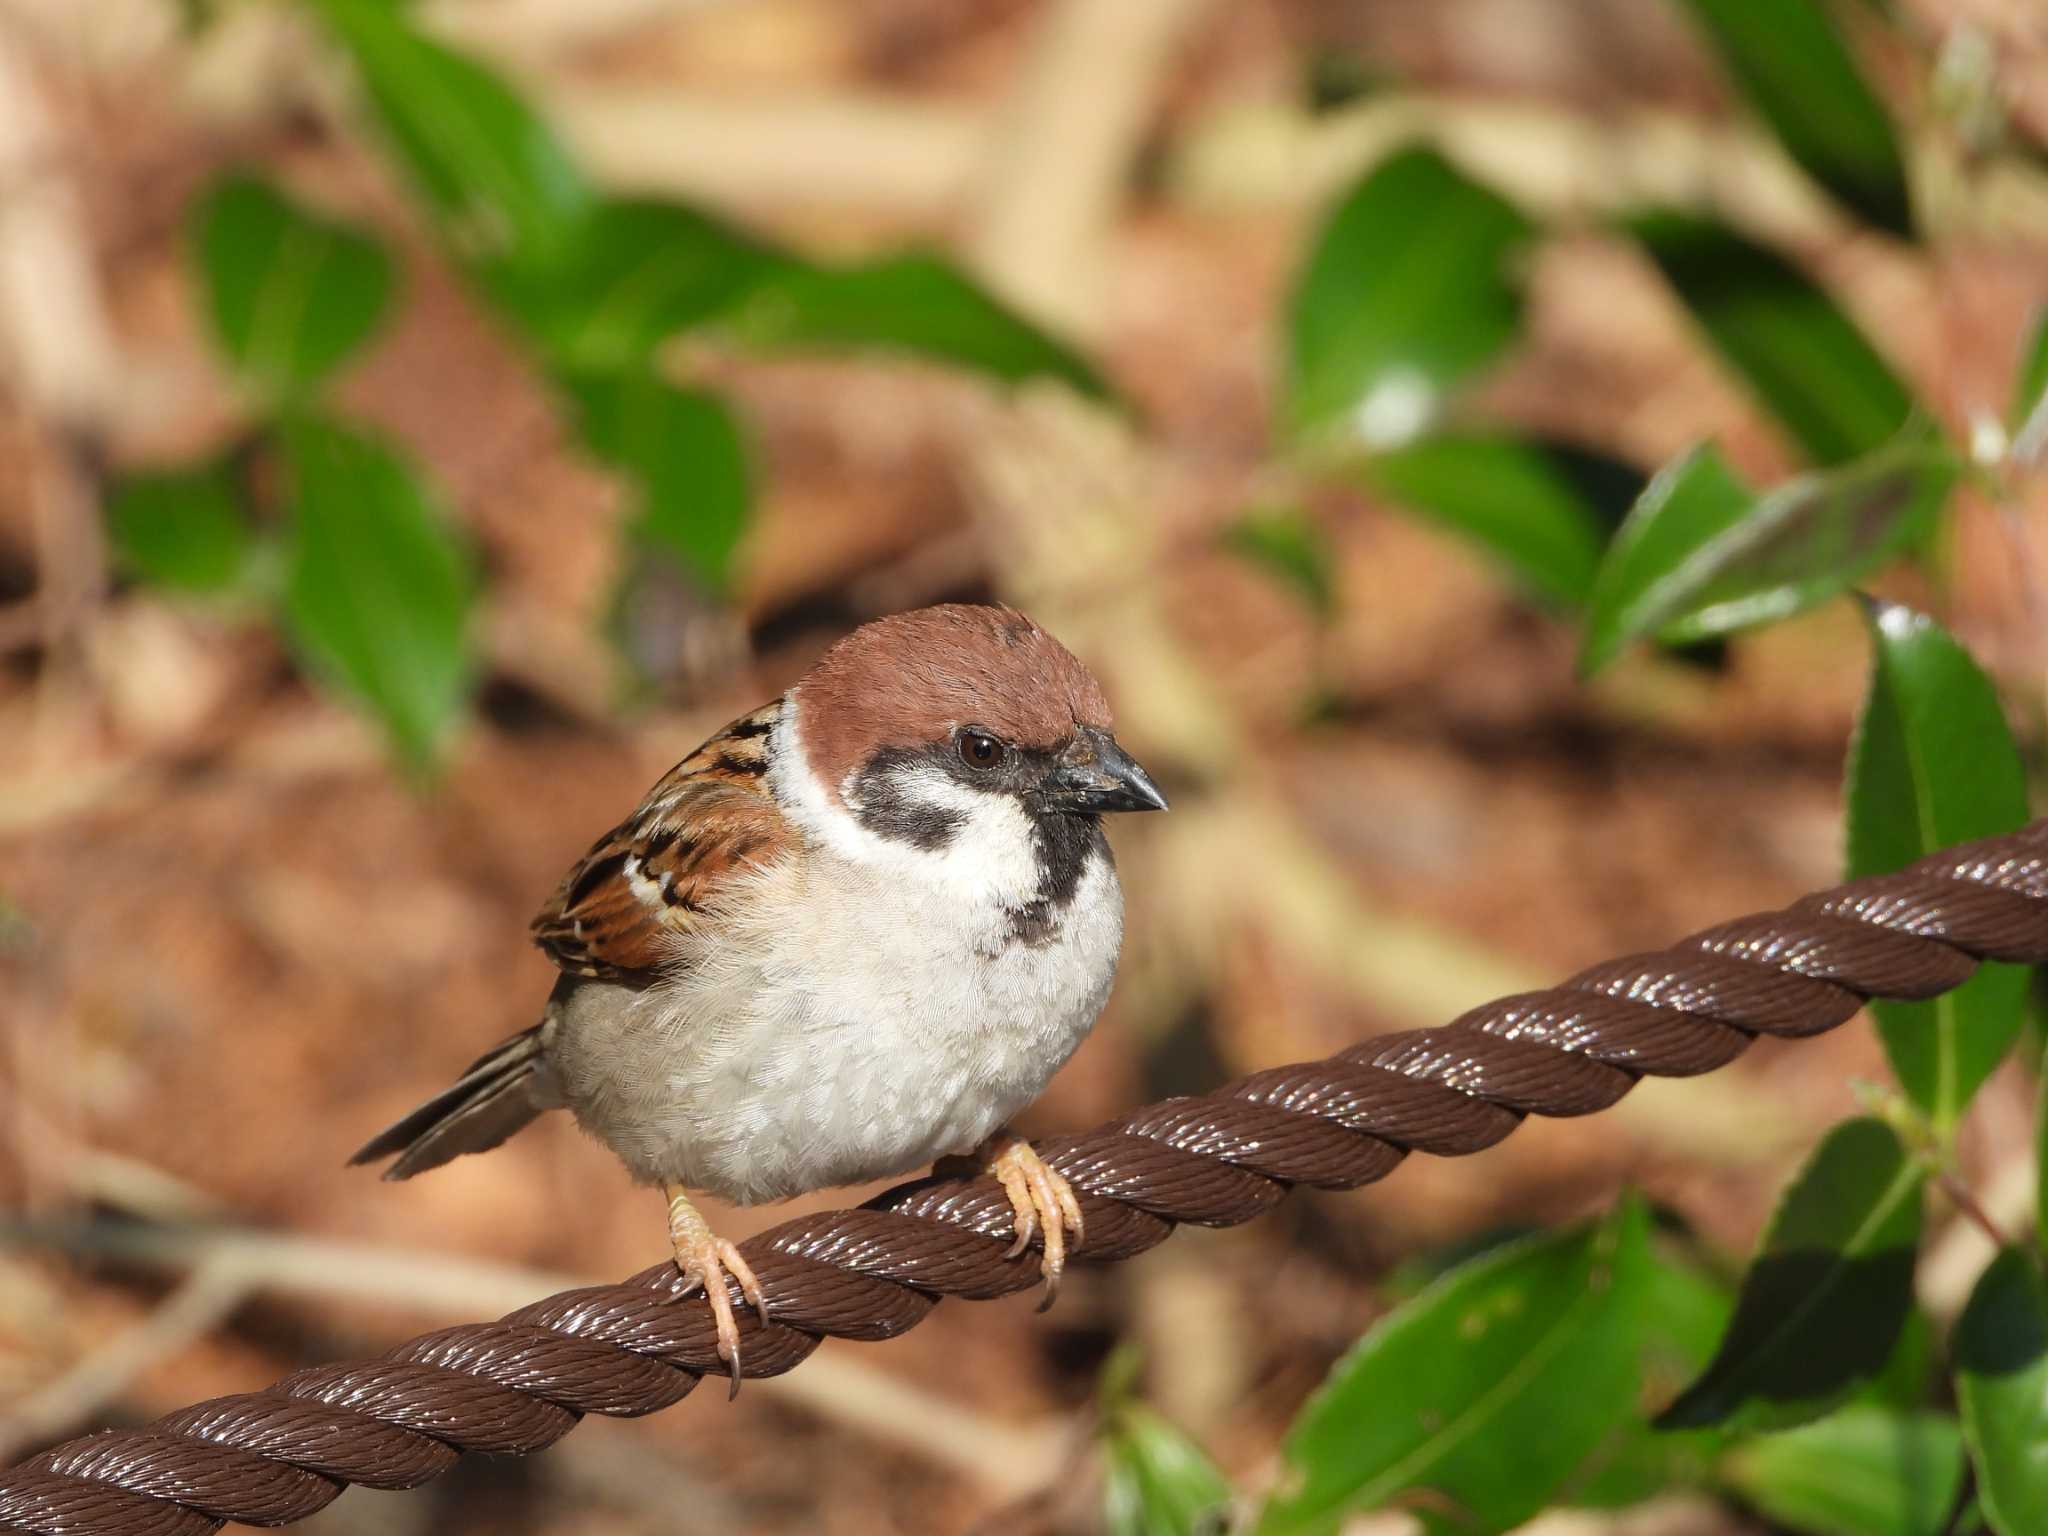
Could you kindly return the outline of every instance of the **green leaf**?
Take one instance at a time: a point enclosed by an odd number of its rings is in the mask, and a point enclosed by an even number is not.
[[[585,372],[644,366],[664,340],[717,318],[766,275],[784,269],[790,258],[711,216],[680,204],[647,200],[607,200],[592,209],[558,268],[535,272],[516,267],[485,273],[495,301],[515,317],[559,367]]]
[[[853,265],[821,266],[786,261],[769,271],[726,318],[735,340],[765,350],[874,350],[967,367],[1009,383],[1042,376],[1062,380],[1084,394],[1108,399],[1110,390],[1086,359],[994,298],[943,256],[913,251]]]
[[[1436,1530],[1500,1531],[1535,1515],[1579,1462],[1622,1422],[1634,1403],[1648,1269],[1645,1209],[1632,1197],[1601,1223],[1511,1244],[1457,1269],[1377,1324],[1337,1366],[1290,1430],[1284,1449],[1288,1472],[1255,1527],[1262,1536],[1331,1531],[1346,1512],[1400,1502]]]
[[[1828,1411],[1855,1385],[1882,1370],[1912,1305],[1912,1274],[1921,1221],[1920,1191],[1925,1172],[1882,1121],[1858,1117],[1831,1130],[1783,1196],[1739,1292],[1736,1310],[1711,1365],[1656,1421],[1662,1428],[1691,1429],[1713,1425],[1768,1429],[1806,1422]]]
[[[1588,599],[1613,522],[1608,519],[1616,477],[1594,478],[1613,462],[1555,445],[1501,435],[1450,434],[1430,437],[1361,460],[1356,475],[1370,491],[1410,508],[1492,554],[1534,592],[1573,608]]]
[[[1660,1255],[1653,1260],[1646,1288],[1638,1407],[1617,1435],[1611,1437],[1575,1472],[1557,1501],[1574,1507],[1612,1509],[1639,1503],[1676,1488],[1708,1486],[1728,1437],[1717,1430],[1670,1432],[1653,1429],[1646,1415],[1666,1403],[1709,1362],[1732,1312],[1733,1294],[1725,1284],[1687,1264]]]
[[[1337,206],[1317,236],[1290,302],[1285,412],[1297,434],[1338,429],[1373,446],[1391,446],[1415,436],[1435,419],[1449,390],[1499,356],[1521,326],[1522,300],[1514,269],[1534,235],[1529,220],[1497,194],[1465,177],[1434,150],[1411,149],[1395,154],[1368,173]]]
[[[1858,1404],[1804,1427],[1755,1439],[1729,1456],[1723,1469],[1729,1483],[1777,1525],[1814,1536],[1941,1536],[1956,1505],[1963,1474],[1961,1433],[1949,1415],[1904,1412],[1869,1404]]]
[[[2048,1529],[2048,1294],[2039,1271],[2023,1251],[2012,1247],[2000,1253],[1978,1282],[1956,1328],[1953,1344],[1957,1396],[1984,1513],[1999,1536],[2037,1536]]]
[[[392,285],[392,265],[382,246],[369,234],[300,209],[266,181],[236,175],[216,183],[195,205],[190,241],[215,334],[229,360],[252,386],[277,399],[292,399],[306,394],[370,336],[384,313]]]
[[[1337,604],[1332,552],[1321,528],[1298,509],[1269,508],[1250,511],[1222,531],[1223,547],[1266,570],[1299,594],[1319,621],[1327,622],[1335,615]]]
[[[1935,1366],[1935,1341],[1932,1327],[1925,1313],[1915,1306],[1907,1315],[1891,1353],[1882,1369],[1864,1389],[1864,1396],[1880,1405],[1906,1410],[1918,1408],[1926,1402]]]
[[[2003,833],[2024,824],[2028,813],[2023,768],[1995,690],[1965,651],[1934,622],[1899,605],[1874,605],[1868,610],[1875,654],[1871,685],[1851,750],[1847,775],[1847,864],[1851,877],[1888,873],[1948,844]],[[2024,966],[1987,963],[1962,986],[1925,1002],[1871,1001],[1892,1066],[1904,1090],[1944,1133],[1951,1131],[1974,1093],[2012,1045],[2024,1022],[2028,977]]]
[[[533,271],[549,269],[575,248],[594,198],[577,167],[540,117],[492,70],[420,33],[404,10],[384,0],[312,0],[332,31],[349,51],[378,120],[453,250],[467,259]]]
[[[1880,355],[1819,287],[1781,257],[1709,219],[1658,212],[1635,219],[1629,227],[1717,349],[1812,460],[1827,466],[1876,450],[1899,434],[1914,410],[1912,396]]]
[[[1771,126],[1784,148],[1816,182],[1867,221],[1901,238],[1912,239],[1911,207],[1901,154],[1892,124],[1819,0],[1686,0],[1748,101]]]
[[[1956,480],[1957,466],[1948,451],[1921,434],[1913,435],[1851,464],[1794,477],[1759,497],[1750,491],[1712,447],[1697,448],[1656,476],[1617,537],[1594,583],[1580,661],[1582,672],[1595,672],[1631,640],[1653,633],[1668,643],[1687,643],[1790,617],[1837,595],[1923,538]]]
[[[2024,465],[2036,461],[2048,447],[2048,304],[2038,310],[2015,385],[2008,411],[2008,427],[2013,458]]]
[[[568,380],[583,441],[595,455],[632,476],[640,492],[632,533],[675,559],[715,591],[724,591],[751,506],[750,478],[743,444],[731,412],[716,395],[675,387],[647,373],[582,375]]]
[[[284,613],[291,635],[308,664],[359,699],[382,724],[405,760],[416,769],[427,766],[460,711],[472,673],[466,635],[475,586],[467,551],[409,464],[388,445],[331,422],[306,418],[288,425],[283,438],[292,491]]]
[[[1111,1415],[1102,1440],[1105,1463],[1105,1526],[1115,1536],[1222,1536],[1231,1487],[1202,1449],[1159,1415],[1136,1403],[1128,1403]]]
[[[221,593],[241,584],[256,545],[227,467],[217,461],[191,468],[138,475],[123,480],[109,501],[107,513],[111,543],[123,567],[144,581],[160,587],[195,594]]]
[[[2040,1079],[2036,1097],[2035,1144],[2035,1167],[2037,1179],[2035,1196],[2036,1244],[2043,1256],[2048,1256],[2048,1062],[2043,1062],[2038,1069]]]

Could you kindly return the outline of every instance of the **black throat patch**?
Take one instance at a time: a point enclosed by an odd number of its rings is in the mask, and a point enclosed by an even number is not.
[[[1099,817],[1032,809],[1026,804],[1031,817],[1038,883],[1033,899],[1013,910],[1006,936],[1009,942],[1038,948],[1056,939],[1092,858],[1114,862]]]

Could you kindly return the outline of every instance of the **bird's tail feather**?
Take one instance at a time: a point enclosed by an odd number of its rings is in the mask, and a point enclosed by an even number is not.
[[[364,1164],[397,1152],[396,1160],[383,1172],[384,1179],[405,1179],[466,1154],[496,1147],[550,1106],[538,1091],[537,1075],[544,1065],[542,1027],[538,1025],[510,1038],[474,1062],[460,1079],[372,1139],[350,1158],[350,1165]]]

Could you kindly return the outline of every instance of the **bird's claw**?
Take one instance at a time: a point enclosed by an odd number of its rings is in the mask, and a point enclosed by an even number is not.
[[[1077,1247],[1084,1241],[1085,1227],[1080,1204],[1068,1180],[1048,1166],[1027,1141],[1004,1132],[983,1146],[984,1169],[1001,1183],[1012,1204],[1016,1237],[1005,1257],[1019,1257],[1042,1232],[1041,1272],[1045,1286],[1038,1310],[1048,1310],[1057,1297],[1070,1243]]]
[[[765,1325],[770,1317],[759,1283],[747,1261],[733,1242],[715,1235],[682,1191],[669,1190],[669,1227],[675,1262],[686,1283],[681,1294],[687,1296],[701,1287],[712,1312],[716,1329],[718,1357],[727,1365],[730,1381],[729,1399],[737,1396],[742,1377],[739,1334],[726,1277],[738,1282],[743,1298]]]

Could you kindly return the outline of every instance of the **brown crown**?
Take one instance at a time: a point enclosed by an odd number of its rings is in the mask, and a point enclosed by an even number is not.
[[[1101,687],[1083,664],[1028,616],[1006,607],[947,604],[883,618],[859,628],[832,645],[796,686],[797,709],[811,767],[835,795],[846,776],[879,749],[922,746],[942,739],[958,726],[973,725],[1023,747],[1052,748],[1068,740],[1078,724],[1108,729],[1112,717]]]

